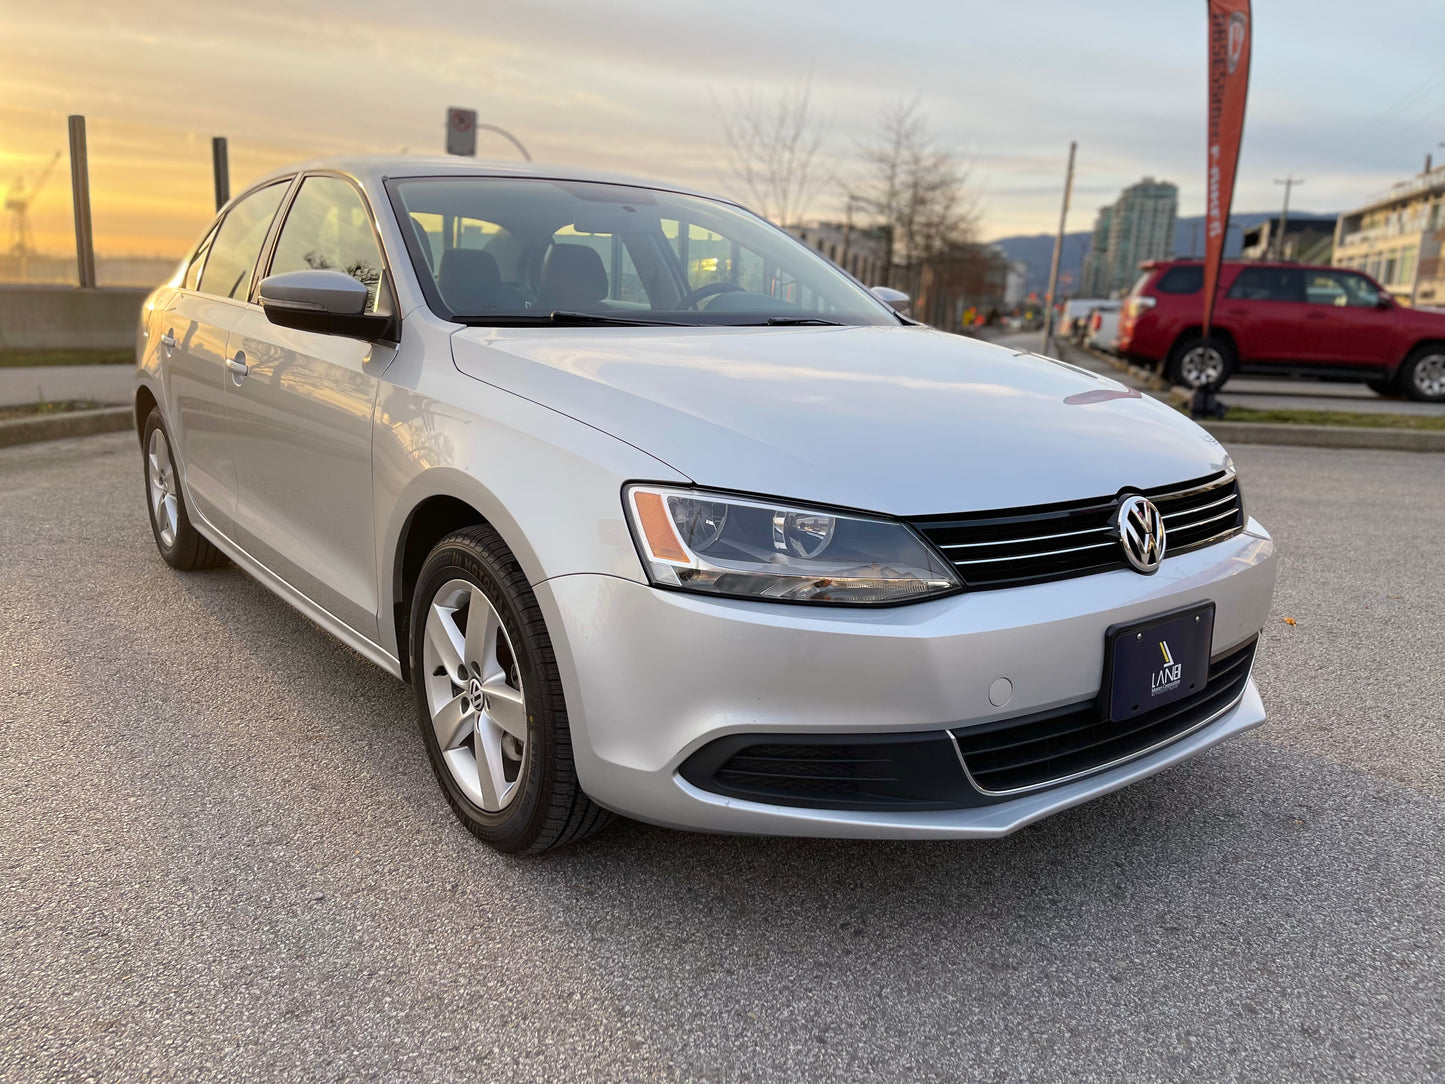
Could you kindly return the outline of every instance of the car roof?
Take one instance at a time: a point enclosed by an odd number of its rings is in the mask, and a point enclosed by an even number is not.
[[[532,178],[626,185],[692,195],[737,204],[736,200],[680,185],[627,175],[564,165],[490,160],[455,156],[388,155],[360,155],[320,158],[298,163],[273,171],[257,181],[252,187],[306,171],[332,171],[342,173],[371,186],[379,186],[388,179],[430,177],[491,177]]]

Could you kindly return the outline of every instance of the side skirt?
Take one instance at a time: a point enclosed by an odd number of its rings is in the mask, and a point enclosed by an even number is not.
[[[403,678],[399,660],[385,649],[349,626],[259,562],[240,546],[199,515],[193,514],[193,505],[187,509],[192,515],[192,525],[242,569],[317,626],[398,679]]]

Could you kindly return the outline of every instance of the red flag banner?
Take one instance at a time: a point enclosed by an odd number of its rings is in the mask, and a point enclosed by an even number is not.
[[[1252,28],[1250,0],[1208,0],[1209,68],[1208,91],[1207,196],[1205,234],[1204,297],[1203,330],[1207,338],[1212,322],[1216,291],[1224,250],[1243,128],[1249,76]]]

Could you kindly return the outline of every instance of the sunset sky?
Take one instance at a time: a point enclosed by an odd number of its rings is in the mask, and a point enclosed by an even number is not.
[[[211,217],[210,136],[229,136],[234,190],[264,170],[306,157],[341,152],[440,152],[446,105],[466,105],[520,136],[538,161],[570,162],[729,191],[718,112],[742,92],[774,93],[810,78],[816,109],[828,120],[826,156],[837,181],[821,190],[813,214],[836,213],[845,181],[856,172],[856,147],[889,101],[918,96],[938,140],[971,164],[986,236],[1053,230],[1068,140],[1081,142],[1072,229],[1087,228],[1097,206],[1146,173],[1179,183],[1182,215],[1202,210],[1205,0],[1033,0],[1028,4],[631,0],[584,4],[263,0],[244,4],[0,0],[0,188],[36,171],[66,143],[66,115],[88,116],[97,248],[103,253],[179,255]],[[1257,0],[1254,71],[1236,210],[1275,208],[1286,171],[1308,179],[1292,201],[1301,209],[1339,211],[1421,168],[1424,154],[1445,139],[1445,2]],[[64,158],[31,215],[41,249],[64,252],[71,244],[69,181]],[[511,159],[511,147],[482,135],[480,154]]]

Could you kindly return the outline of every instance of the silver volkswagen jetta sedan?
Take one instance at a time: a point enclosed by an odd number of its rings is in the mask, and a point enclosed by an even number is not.
[[[1250,668],[1272,597],[1276,559],[1270,536],[1246,512],[1230,458],[1212,437],[1161,403],[1060,361],[968,341],[914,324],[813,251],[733,203],[663,185],[576,171],[411,157],[323,161],[276,172],[232,201],[141,315],[135,407],[152,525],[162,558],[179,570],[232,560],[324,629],[412,686],[424,741],[442,789],[464,825],[500,851],[537,852],[593,833],[614,811],[661,824],[707,830],[829,836],[944,838],[994,837],[1164,768],[1265,719]]]

